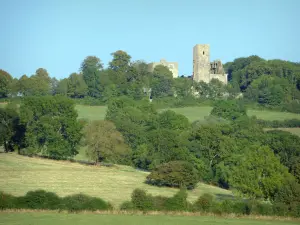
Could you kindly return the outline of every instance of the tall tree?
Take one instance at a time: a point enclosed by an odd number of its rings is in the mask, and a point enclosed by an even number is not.
[[[26,129],[25,138],[27,147],[25,151],[26,154],[39,154],[56,159],[64,159],[72,157],[78,153],[77,149],[81,136],[81,125],[77,120],[77,113],[74,107],[74,102],[70,99],[60,96],[44,96],[42,97],[28,97],[23,100],[20,110],[22,122],[26,125]]]
[[[0,69],[0,98],[7,97],[10,92],[10,87],[12,86],[10,86],[13,80],[12,76],[7,72],[3,70]]]
[[[5,107],[7,108],[0,108],[0,143],[3,144],[4,148],[6,152],[14,150],[13,141],[13,137],[16,133],[18,128],[17,127],[19,124],[19,116],[15,108]]]
[[[130,149],[125,143],[122,134],[118,131],[113,123],[109,121],[92,121],[85,129],[85,142],[88,147],[86,153],[91,159],[97,163],[100,161],[104,161],[108,162],[119,163],[123,162],[124,164],[126,158],[128,159],[130,155]]]
[[[85,58],[81,65],[81,69],[83,76],[83,78],[88,87],[88,95],[92,97],[100,97],[101,95],[100,90],[101,88],[99,82],[100,84],[100,72],[103,68],[103,65],[100,59],[95,56],[89,56]]]
[[[174,80],[171,72],[168,67],[161,65],[159,65],[154,68],[152,79],[151,81],[152,95],[155,97],[160,97],[173,96],[174,92],[173,88],[174,84]]]
[[[129,68],[130,64],[131,56],[126,53],[125,51],[119,50],[111,54],[113,57],[112,61],[110,62],[109,63],[109,68],[110,68],[115,71],[123,72],[127,72]]]
[[[279,160],[268,146],[253,145],[248,148],[238,161],[238,165],[233,169],[232,175],[230,179],[232,186],[238,190],[238,192],[242,194],[251,198],[259,198],[270,199],[274,198],[276,193],[281,187],[285,181],[285,179],[292,177],[288,172],[287,168],[282,165]]]
[[[73,73],[69,76],[68,81],[67,90],[68,96],[72,97],[73,98],[80,98],[84,97],[87,93],[88,91],[88,87],[85,82],[83,78],[82,74],[79,74]]]

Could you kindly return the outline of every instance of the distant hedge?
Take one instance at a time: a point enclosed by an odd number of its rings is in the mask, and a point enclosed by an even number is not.
[[[7,209],[33,209],[56,210],[66,210],[70,212],[73,212],[87,210],[91,211],[100,210],[108,210],[112,209],[112,205],[105,201],[100,198],[92,197],[82,194],[77,194],[64,197],[60,197],[55,194],[51,192],[47,192],[43,190],[38,190],[29,192],[24,196],[17,197],[1,192],[0,193],[0,210]]]
[[[140,189],[135,189],[131,196],[131,201],[124,202],[120,207],[121,210],[136,211],[170,211],[201,212],[218,214],[219,215],[233,213],[237,215],[253,215],[276,216],[283,216],[300,217],[300,211],[299,186],[298,184],[291,189],[284,187],[277,195],[277,199],[272,203],[267,203],[255,200],[248,200],[236,198],[235,199],[217,200],[210,194],[204,194],[197,199],[194,203],[187,202],[187,194],[186,189],[181,189],[172,197],[153,196]],[[113,209],[112,205],[100,198],[92,197],[82,194],[76,194],[63,197],[59,197],[54,193],[41,190],[29,191],[25,196],[17,197],[0,191],[0,210],[11,209],[27,209],[60,210],[66,210],[70,212],[91,211],[101,210],[105,211]],[[291,200],[291,190],[296,191],[293,195]]]
[[[280,121],[278,120],[269,121],[265,120],[257,119],[257,123],[261,125],[265,128],[291,128],[300,127],[300,120],[298,119],[292,119]]]
[[[187,193],[185,189],[182,189],[172,197],[153,196],[140,189],[135,189],[132,194],[132,199],[123,203],[120,208],[122,210],[136,210],[149,211],[153,210],[160,211],[178,211],[201,212],[218,214],[220,215],[233,213],[237,215],[254,215],[277,216],[285,216],[300,217],[300,204],[297,200],[291,203],[283,203],[279,202],[267,203],[254,200],[246,200],[237,198],[233,199],[217,200],[210,194],[204,194],[197,199],[194,203],[187,202]]]

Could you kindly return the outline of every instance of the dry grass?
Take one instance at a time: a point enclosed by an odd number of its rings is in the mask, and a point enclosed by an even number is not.
[[[136,188],[141,188],[146,190],[153,195],[172,196],[179,190],[174,188],[160,188],[148,185],[144,183],[145,179],[148,174],[147,172],[140,171],[130,167],[117,165],[113,167],[88,166],[64,161],[57,161],[44,159],[24,157],[13,153],[6,154],[1,152],[0,157],[0,190],[11,194],[20,196],[31,190],[43,189],[49,191],[54,192],[61,196],[78,193],[84,193],[93,196],[100,197],[112,203],[117,206],[126,200],[130,200],[131,193]],[[199,183],[196,189],[189,191],[188,200],[195,201],[198,197],[204,193],[210,193],[219,197],[231,197],[232,193],[230,191],[201,183]]]

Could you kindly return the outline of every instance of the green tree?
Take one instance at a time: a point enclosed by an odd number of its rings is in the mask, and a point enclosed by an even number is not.
[[[13,138],[17,131],[19,123],[19,116],[15,108],[5,107],[7,108],[0,108],[0,143],[2,143],[4,147],[5,152],[13,151],[14,150],[14,146]]]
[[[100,72],[103,68],[103,65],[100,59],[95,56],[89,56],[85,58],[81,65],[81,71],[83,75],[83,78],[85,82],[88,87],[88,95],[92,97],[99,97],[101,96],[100,89],[101,89],[100,84]]]
[[[67,84],[67,95],[73,98],[80,98],[84,97],[87,93],[88,91],[88,87],[85,82],[83,78],[82,74],[79,74],[73,73],[69,76]]]
[[[170,161],[172,162],[165,163],[160,165],[151,172],[147,177],[147,183],[149,183],[153,185],[161,186],[178,187],[185,187],[188,189],[194,189],[199,180],[198,173],[191,163],[184,161]]]
[[[77,113],[74,107],[74,102],[70,99],[59,96],[51,97],[53,96],[44,96],[42,97],[28,97],[23,100],[20,110],[22,122],[26,125],[26,131],[25,135],[26,147],[24,151],[25,154],[37,154],[56,159],[63,159],[72,157],[78,153],[77,148],[82,135],[81,132],[82,127],[79,121],[77,121]]]
[[[172,73],[168,68],[168,67],[161,65],[159,65],[154,68],[153,75],[151,80],[151,84],[152,92],[153,97],[160,97],[173,96],[174,92],[173,88],[174,86],[174,81]]]
[[[188,120],[184,115],[178,114],[171,110],[167,110],[159,114],[154,124],[158,129],[161,128],[173,130],[183,131],[188,129],[190,125]]]
[[[90,158],[97,163],[100,161],[106,161],[116,163],[125,162],[128,157],[131,153],[130,149],[125,143],[122,134],[118,131],[113,123],[109,121],[92,121],[85,129],[85,142],[88,147],[86,153]]]
[[[131,56],[126,53],[125,51],[119,50],[111,54],[113,57],[112,61],[110,62],[109,63],[109,68],[113,70],[114,71],[123,72],[127,72],[129,68],[130,64]]]
[[[233,100],[230,100],[226,101],[218,101],[215,105],[213,109],[210,114],[213,116],[219,117],[230,120],[230,121],[238,119],[238,118],[247,116],[246,109],[244,105],[241,102]]]
[[[272,199],[287,178],[291,177],[286,167],[281,164],[279,158],[277,158],[268,146],[253,145],[248,147],[243,155],[241,156],[237,165],[232,172],[230,180],[231,185],[240,193],[251,198],[257,198]]]
[[[60,80],[56,88],[56,89],[55,93],[58,94],[62,95],[67,96],[68,90],[68,78],[63,78],[65,79]]]
[[[10,86],[13,80],[12,76],[10,74],[5,71],[0,69],[0,98],[7,97],[10,92]]]
[[[274,152],[276,155],[280,156],[280,162],[288,168],[290,173],[294,176],[299,183],[300,183],[300,137],[297,136],[289,132],[277,130],[267,131],[267,135],[264,143],[270,147]]]

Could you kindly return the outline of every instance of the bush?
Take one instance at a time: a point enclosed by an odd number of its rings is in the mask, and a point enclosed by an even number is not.
[[[133,192],[131,197],[132,201],[133,204],[135,208],[144,211],[149,210],[153,210],[154,208],[153,200],[151,195],[147,195],[147,193],[143,190],[139,189],[135,189]]]
[[[120,207],[120,210],[130,210],[128,211],[132,210],[135,210],[136,208],[134,204],[133,205],[132,201],[126,201],[122,203]]]
[[[299,100],[295,100],[291,101],[291,102],[284,105],[283,108],[285,110],[292,113],[300,113],[300,105]]]
[[[158,186],[181,187],[185,186],[188,189],[194,189],[199,180],[198,173],[198,172],[193,166],[193,165],[188,162],[184,161],[170,161],[172,162],[165,163],[160,165],[151,172],[147,177],[146,183]]]
[[[98,210],[108,210],[112,209],[112,206],[110,204],[99,198],[92,197],[82,194],[77,194],[69,196],[63,198],[62,203],[63,201],[63,208],[71,212],[75,212],[85,210],[89,210],[93,211]]]
[[[193,206],[195,210],[200,211],[206,212],[210,212],[213,204],[213,196],[209,194],[202,194],[204,195],[200,196],[194,204],[194,206]]]
[[[248,202],[248,206],[252,215],[273,215],[273,208],[271,204],[265,203],[260,202],[256,201],[253,200],[253,201]]]
[[[56,194],[51,192],[47,192],[43,190],[37,190],[35,191],[29,191],[23,198],[19,198],[18,201],[20,207],[25,206],[27,207],[25,208],[36,209],[51,209],[49,210],[57,209],[61,208],[61,200]]]
[[[0,192],[0,208],[1,210],[6,209],[11,209],[16,208],[16,203],[15,205],[16,200],[15,200],[16,198],[14,196],[7,194],[3,192]]]
[[[165,209],[168,211],[188,211],[192,209],[192,205],[188,202],[187,201],[187,194],[186,189],[182,188],[184,189],[182,189],[172,197],[167,199],[165,203]]]
[[[233,205],[232,212],[239,215],[250,215],[251,212],[248,204],[246,203],[248,202],[242,201],[235,201]]]
[[[246,108],[242,102],[235,100],[229,100],[227,101],[217,101],[212,110],[211,113],[212,116],[220,117],[231,121],[243,117],[247,116],[246,109]]]

